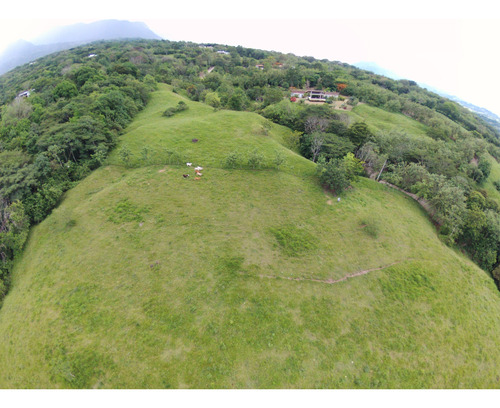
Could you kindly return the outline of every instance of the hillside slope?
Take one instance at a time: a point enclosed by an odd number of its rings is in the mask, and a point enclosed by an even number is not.
[[[0,386],[6,388],[185,388],[343,388],[498,387],[500,311],[500,297],[490,278],[470,261],[439,242],[434,228],[418,205],[402,194],[364,178],[340,202],[325,192],[310,178],[315,165],[283,147],[288,130],[273,124],[267,133],[261,132],[263,119],[255,114],[212,110],[201,104],[184,100],[190,108],[168,119],[160,114],[182,99],[163,85],[129,128],[107,166],[98,169],[67,194],[60,206],[42,223],[33,229],[24,254],[15,265],[12,288],[0,312]],[[255,148],[269,159],[277,149],[288,158],[282,169],[245,170],[223,168],[220,161],[237,148],[243,155]],[[182,159],[204,167],[200,181],[186,165],[150,164],[171,157],[174,150]],[[119,152],[126,145],[135,168],[122,167]],[[151,156],[140,153],[149,145]],[[160,151],[170,151],[161,159]]]

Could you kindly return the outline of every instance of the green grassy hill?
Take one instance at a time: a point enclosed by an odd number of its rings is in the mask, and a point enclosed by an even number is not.
[[[340,202],[322,190],[312,178],[315,165],[284,147],[291,133],[278,125],[267,126],[258,114],[214,110],[186,99],[189,109],[167,119],[160,114],[182,99],[163,85],[125,134],[108,165],[97,170],[67,194],[59,207],[41,224],[33,228],[26,249],[14,268],[12,288],[0,310],[0,386],[6,388],[277,388],[498,387],[500,312],[500,296],[491,278],[461,254],[443,245],[423,210],[407,196],[364,178]],[[221,164],[227,155],[237,149],[244,156],[256,148],[269,163],[277,150],[288,158],[282,169],[225,169]],[[128,145],[134,168],[122,167],[119,150]],[[194,179],[194,171],[183,164],[166,164],[161,162],[188,162],[204,167],[200,181]]]
[[[427,126],[412,119],[400,113],[389,112],[389,111],[365,104],[359,104],[350,112],[347,113],[356,120],[365,121],[374,131],[389,131],[393,129],[403,131],[415,137],[429,139],[426,132],[428,128]]]

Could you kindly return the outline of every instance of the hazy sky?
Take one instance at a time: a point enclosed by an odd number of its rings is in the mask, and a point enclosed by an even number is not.
[[[286,52],[351,63],[371,61],[403,77],[427,84],[500,114],[500,82],[498,78],[500,70],[500,14],[493,0],[475,0],[466,4],[459,1],[420,0],[416,2],[380,0],[309,1],[257,0],[245,2],[220,0],[161,2],[157,0],[125,1],[88,0],[83,2],[39,1],[10,2],[2,6],[0,12],[0,52],[10,43],[20,39],[30,40],[54,26],[112,18],[145,22],[154,32],[166,39],[199,42],[212,42]]]

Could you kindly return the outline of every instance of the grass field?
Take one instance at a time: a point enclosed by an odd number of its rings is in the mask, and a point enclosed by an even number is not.
[[[390,112],[376,107],[365,104],[359,104],[348,114],[356,120],[364,120],[374,131],[387,131],[396,130],[405,132],[410,135],[418,137],[430,138],[427,135],[427,126],[408,117],[402,114]]]
[[[282,143],[288,137],[286,129],[274,126],[261,133],[264,119],[254,114],[212,110],[203,105],[187,101],[189,109],[171,118],[161,118],[161,112],[181,98],[163,86],[120,141],[130,147],[135,168],[125,168],[115,152],[107,166],[100,168],[67,194],[63,202],[45,221],[33,229],[26,250],[15,266],[12,289],[0,311],[0,386],[4,388],[444,388],[499,387],[500,352],[496,343],[500,327],[500,296],[490,278],[465,257],[443,245],[421,207],[403,194],[364,178],[339,202],[320,188],[311,177],[314,165],[286,149]],[[281,169],[226,169],[219,163],[233,150],[259,149],[266,157],[281,149],[288,159]],[[149,164],[162,158],[140,158],[144,145],[178,151],[182,158],[204,167],[202,180],[194,180],[194,172],[185,165]],[[355,273],[360,275],[332,283]]]

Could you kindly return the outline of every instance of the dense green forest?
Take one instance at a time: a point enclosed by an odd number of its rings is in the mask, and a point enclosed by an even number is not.
[[[366,175],[382,173],[382,178],[427,200],[443,240],[466,251],[475,262],[495,276],[500,254],[500,205],[481,185],[490,175],[492,158],[500,160],[500,135],[494,127],[461,106],[426,90],[409,80],[392,80],[342,63],[246,48],[164,41],[137,40],[124,42],[101,42],[54,54],[18,68],[0,77],[0,299],[7,293],[13,259],[22,249],[31,225],[39,223],[56,207],[64,192],[105,162],[120,133],[145,106],[158,83],[171,84],[175,92],[218,109],[244,110],[256,112],[295,131],[296,138],[289,141],[292,148],[318,164],[318,180],[340,194],[361,171]],[[363,103],[414,119],[425,127],[425,135],[416,136],[402,130],[377,131],[345,110],[332,109],[332,104],[310,104],[290,101],[290,87],[339,91],[346,104],[353,106]],[[18,96],[25,91],[30,91],[29,97]],[[174,110],[166,112],[166,116],[176,114]],[[128,164],[127,156],[123,154],[124,164]]]

